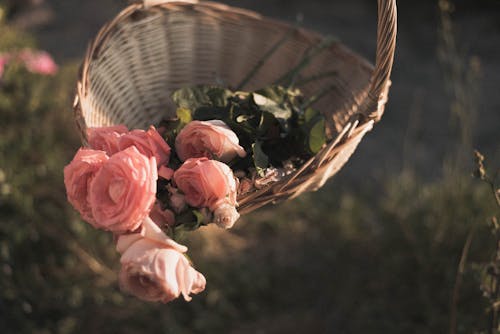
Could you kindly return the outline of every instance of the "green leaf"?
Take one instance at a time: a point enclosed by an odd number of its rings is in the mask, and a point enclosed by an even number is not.
[[[202,225],[204,221],[203,216],[200,211],[196,210],[189,210],[183,213],[182,213],[176,217],[176,221],[177,225],[175,227],[175,232],[186,231],[192,231],[198,229]]]
[[[256,91],[255,93],[263,96],[268,98],[277,103],[283,103],[288,93],[286,88],[285,88],[281,86],[269,86],[262,89]]]
[[[229,116],[228,110],[226,108],[220,107],[203,106],[198,108],[197,108],[194,113],[194,119],[202,121],[212,120],[217,119],[225,121]]]
[[[182,124],[184,125],[192,121],[191,109],[190,111],[189,109],[180,107],[176,111],[177,116],[181,123]]]
[[[231,91],[221,87],[206,85],[201,85],[199,86],[182,88],[172,93],[172,98],[178,107],[194,110],[203,106],[223,107],[227,105],[227,99],[234,95]]]
[[[254,165],[259,176],[262,177],[264,176],[264,169],[268,167],[269,163],[269,159],[267,155],[263,152],[261,142],[257,141],[252,145],[252,146]]]
[[[194,210],[192,211],[196,218],[196,222],[199,226],[200,225],[204,223],[204,215],[198,210]]]
[[[315,117],[319,115],[320,113],[315,109],[311,108],[307,108],[305,111],[304,118],[305,116],[305,122],[308,123]]]
[[[325,127],[325,121],[323,117],[319,117],[315,123],[312,126],[309,133],[308,143],[310,151],[315,154],[319,151],[326,142]]]
[[[261,139],[266,141],[272,139],[280,138],[282,131],[280,127],[280,123],[276,117],[272,113],[266,112],[262,112],[261,117],[258,128],[257,134]],[[281,124],[283,128],[287,127],[286,121],[285,124]]]
[[[235,120],[237,123],[241,123],[246,122],[254,117],[255,116],[247,115],[240,115],[236,117]]]
[[[172,100],[176,103],[178,107],[187,109],[191,110],[195,110],[202,106],[207,106],[211,105],[211,101],[206,93],[209,88],[206,86],[198,86],[196,87],[192,87],[182,88],[172,93]]]
[[[212,105],[216,107],[222,107],[226,106],[230,97],[233,96],[233,92],[230,91],[221,87],[211,87],[207,90],[206,94],[209,98],[211,102]]]
[[[293,115],[291,110],[281,106],[276,102],[260,94],[255,93],[252,94],[253,100],[258,107],[262,110],[271,113],[275,117],[282,120],[286,121]]]
[[[171,147],[175,142],[175,138],[178,132],[179,132],[183,125],[179,119],[180,118],[175,118],[173,119],[166,119],[161,121],[159,125],[161,127],[165,128],[165,132],[163,136],[163,137]]]
[[[231,128],[231,130],[235,132],[239,139],[241,145],[247,150],[251,148],[251,146],[255,141],[257,137],[257,129],[251,126],[249,121],[241,122],[243,123],[238,123],[230,119],[224,122]]]

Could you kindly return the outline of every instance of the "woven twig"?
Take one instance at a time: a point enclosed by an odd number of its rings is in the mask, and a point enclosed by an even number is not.
[[[263,17],[257,13],[212,2],[174,1],[159,4],[153,0],[146,8],[142,2],[130,5],[103,27],[89,46],[81,68],[74,105],[75,119],[84,145],[86,145],[86,128],[116,124],[125,124],[130,128],[145,128],[171,115],[175,109],[169,94],[180,87],[223,82],[230,87],[236,87],[243,81],[245,90],[254,90],[270,84],[281,78],[302,63],[304,54],[322,42],[322,37],[317,33]],[[264,205],[295,197],[304,192],[318,189],[344,165],[363,137],[382,116],[390,83],[389,79],[392,67],[396,40],[396,0],[379,0],[376,68],[336,40],[300,68],[300,77],[294,78],[298,86],[315,107],[325,115],[328,141],[324,148],[295,172],[281,180],[265,187],[239,196],[239,212],[246,213]],[[322,80],[310,80],[317,77]]]

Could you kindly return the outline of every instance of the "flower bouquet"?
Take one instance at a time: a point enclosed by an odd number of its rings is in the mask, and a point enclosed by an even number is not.
[[[88,148],[81,148],[63,172],[68,200],[87,222],[96,228],[112,232],[115,236],[117,250],[121,255],[119,281],[121,289],[147,301],[168,302],[182,295],[187,302],[191,295],[203,291],[206,283],[204,276],[195,270],[186,256],[187,248],[176,242],[179,233],[194,230],[213,223],[222,228],[231,228],[239,218],[237,197],[243,194],[251,194],[292,174],[319,151],[326,143],[324,116],[309,106],[311,101],[304,98],[299,89],[271,86],[253,92],[233,91],[217,86],[196,86],[177,90],[171,96],[177,107],[174,118],[165,119],[146,130],[130,129],[123,125],[87,128]]]

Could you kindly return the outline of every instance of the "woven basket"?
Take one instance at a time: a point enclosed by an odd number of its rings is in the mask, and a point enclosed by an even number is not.
[[[103,27],[88,48],[79,76],[74,106],[74,113],[83,144],[87,145],[86,128],[116,124],[124,124],[131,128],[146,128],[176,112],[169,93],[181,87],[203,84],[223,84],[235,88],[252,69],[258,70],[241,89],[249,91],[271,84],[301,61],[305,52],[322,41],[322,36],[312,31],[297,28],[281,22],[263,17],[257,13],[212,2],[151,0],[146,0],[129,6]],[[364,59],[337,41],[311,60],[301,73],[304,78],[332,71],[336,74],[298,86],[307,98],[331,86],[330,93],[313,105],[325,115],[328,143],[319,153],[291,175],[262,189],[238,196],[239,213],[246,213],[264,205],[295,197],[304,192],[317,190],[345,164],[363,137],[382,116],[387,99],[396,41],[396,0],[378,0],[378,25],[376,63],[375,69]],[[266,52],[271,55],[262,63],[263,56]],[[278,48],[271,54],[270,49],[279,44]]]

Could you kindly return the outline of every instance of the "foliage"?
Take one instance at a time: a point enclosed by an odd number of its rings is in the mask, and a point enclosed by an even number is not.
[[[191,120],[197,120],[204,121],[216,119],[222,120],[237,134],[241,144],[247,152],[247,157],[231,162],[232,167],[243,170],[255,168],[258,174],[263,176],[265,169],[269,167],[281,167],[284,160],[289,160],[299,166],[322,148],[326,141],[324,116],[311,108],[303,108],[304,98],[299,90],[280,86],[272,86],[253,92],[233,92],[218,86],[202,86],[181,88],[172,94],[172,98],[178,107],[176,119],[166,120],[161,124],[170,130],[166,140],[172,143],[175,136],[184,125]]]
[[[500,333],[500,244],[500,224],[496,215],[490,217],[490,226],[491,232],[495,239],[495,251],[490,261],[484,264],[477,264],[477,268],[481,278],[481,288],[489,304],[487,310],[489,319],[487,332],[494,334]],[[491,191],[497,205],[497,213],[500,208],[500,169],[498,169],[492,175],[485,166],[485,157],[479,151],[475,151],[476,161],[476,169],[474,172],[474,176],[488,185]]]

